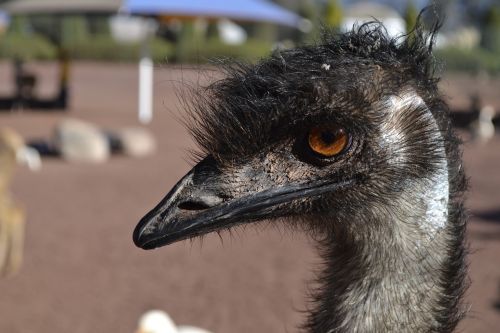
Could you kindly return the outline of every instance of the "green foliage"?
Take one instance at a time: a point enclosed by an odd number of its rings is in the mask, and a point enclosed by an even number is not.
[[[207,27],[205,37],[208,38],[218,38],[219,36],[219,32],[218,28],[217,23],[216,21],[209,21]]]
[[[406,7],[404,15],[406,30],[408,34],[415,26],[417,22],[418,15],[418,11],[412,0],[409,0]]]
[[[29,17],[29,21],[28,23],[31,30],[34,31],[48,39],[51,43],[57,44],[61,41],[61,20],[55,20],[53,16],[47,15],[37,15],[35,16]]]
[[[29,26],[27,17],[23,16],[15,16],[13,17],[12,17],[10,25],[8,29],[8,33],[10,33],[19,35],[26,34]]]
[[[27,60],[39,59],[44,60],[53,60],[57,58],[57,45],[61,45],[64,50],[74,59],[78,59],[110,61],[138,61],[141,51],[141,44],[122,44],[115,41],[110,35],[106,28],[103,20],[88,20],[83,16],[68,16],[59,21],[61,29],[54,22],[52,18],[45,16],[38,16],[29,20],[24,17],[14,17],[14,23],[8,33],[0,38],[0,58],[21,58]],[[271,50],[272,42],[252,39],[242,45],[225,45],[216,35],[208,38],[192,23],[186,23],[179,38],[179,42],[174,46],[172,43],[159,38],[153,38],[150,43],[150,49],[153,60],[157,62],[173,62],[204,63],[219,57],[231,57],[251,61],[256,60],[268,54]],[[38,35],[33,35],[30,31],[42,32]]]
[[[91,35],[107,34],[107,35],[111,34],[111,32],[109,22],[109,17],[105,15],[94,15],[96,16],[92,16],[88,17],[87,24],[88,30]]]
[[[183,22],[181,30],[178,36],[178,40],[176,44],[173,59],[176,62],[182,62],[187,56],[188,51],[189,53],[190,44],[198,44],[203,39],[195,32],[195,27],[193,22]]]
[[[500,52],[500,5],[492,5],[487,11],[484,18],[484,26],[483,28],[481,44],[484,48],[494,52]]]
[[[330,27],[335,29],[339,29],[342,22],[343,15],[342,12],[342,8],[338,0],[329,0],[326,5],[325,16],[325,23]]]
[[[0,58],[11,58],[9,59],[17,58],[25,60],[41,59],[44,60],[54,59],[57,53],[56,49],[50,42],[40,35],[25,35],[17,33],[9,33],[0,38]]]
[[[265,22],[261,22],[257,24],[254,24],[250,37],[270,43],[274,42],[276,40],[277,36],[277,26],[274,24]]]
[[[176,47],[171,43],[155,37],[150,44],[151,55],[154,61],[163,63],[170,62],[197,63],[206,63],[215,58],[226,57],[236,58],[248,61],[254,61],[270,53],[272,44],[252,39],[241,45],[228,45],[215,38],[206,41],[190,42],[185,42],[182,57],[176,59],[174,54]],[[120,44],[113,40],[111,36],[105,35],[98,35],[77,43],[73,43],[67,49],[72,59],[111,61],[137,61],[141,55],[141,44]],[[57,48],[42,36],[35,35],[30,37],[14,34],[8,34],[0,39],[0,58],[11,58],[18,57],[28,60],[36,59],[47,60],[57,59]]]
[[[66,49],[73,59],[77,59],[111,61],[135,61],[139,60],[141,44],[120,44],[113,40],[110,36],[104,35],[99,35],[78,43],[74,43]],[[39,35],[27,36],[16,34],[8,34],[0,39],[0,58],[20,58],[26,60],[53,60],[57,59],[57,48],[45,38]],[[151,41],[150,47],[152,57],[155,61],[162,62],[166,61],[173,55],[173,45],[161,39],[156,38]]]
[[[236,58],[244,60],[253,61],[258,59],[264,56],[270,52],[272,45],[272,39],[268,38],[259,38],[255,36],[265,31],[272,32],[268,29],[269,25],[262,25],[262,30],[257,29],[252,32],[251,37],[243,45],[228,45],[221,41],[217,34],[207,37],[206,32],[199,31],[193,22],[185,22],[180,33],[178,41],[174,49],[174,53],[171,59],[175,62],[180,63],[205,63],[215,58],[225,57]]]
[[[42,59],[51,59],[55,57],[57,53],[55,47],[45,38],[41,35],[31,33],[30,28],[30,22],[26,16],[13,16],[8,30],[6,34],[0,37],[0,58],[18,58],[23,60]]]
[[[436,58],[444,65],[444,69],[451,71],[458,71],[476,73],[480,71],[486,71],[493,74],[497,74],[500,73],[500,57],[495,53],[479,48],[470,50],[454,48],[447,48],[434,51]]]
[[[160,38],[153,38],[150,43],[150,50],[152,59],[156,62],[165,63],[170,62],[173,58],[175,47],[176,46],[172,43]]]
[[[485,25],[489,27],[500,28],[500,6],[498,5],[491,5],[491,6],[487,11],[485,15]]]
[[[269,54],[272,46],[271,43],[254,39],[250,39],[242,45],[228,45],[217,39],[209,39],[209,40],[196,43],[185,43],[184,50],[181,58],[176,58],[177,62],[188,63],[206,63],[216,58],[225,57],[235,58],[247,61],[255,61]]]
[[[114,41],[112,37],[108,35],[98,35],[78,43],[74,43],[67,49],[72,59],[88,59],[110,61],[135,61],[139,59],[141,50],[141,44],[122,44]],[[172,44],[161,39],[156,38],[152,40],[150,45],[152,58],[156,61],[164,61],[172,56],[173,50]]]
[[[298,14],[302,17],[310,21],[312,25],[312,30],[306,33],[300,31],[297,40],[300,44],[305,44],[316,41],[320,34],[320,29],[321,23],[319,10],[318,6],[315,1],[309,0],[304,0],[300,2],[298,10]]]
[[[70,48],[75,45],[86,43],[89,39],[89,34],[86,17],[79,15],[73,16],[66,16],[62,18],[60,42],[64,48]]]

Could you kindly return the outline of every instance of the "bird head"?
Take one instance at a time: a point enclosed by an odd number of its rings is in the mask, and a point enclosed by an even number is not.
[[[134,244],[145,249],[151,249],[177,241],[244,224],[265,220],[301,221],[300,225],[318,235],[331,234],[341,230],[361,233],[369,228],[370,215],[384,213],[402,191],[416,191],[427,185],[448,183],[448,173],[440,180],[433,176],[446,169],[446,134],[449,126],[446,116],[446,106],[438,94],[437,81],[433,76],[432,35],[425,34],[418,25],[410,38],[390,38],[380,23],[370,23],[343,34],[327,34],[319,45],[275,52],[272,56],[255,65],[232,65],[226,68],[226,78],[214,83],[196,95],[190,109],[189,130],[201,148],[201,161],[181,179],[159,204],[141,220],[134,232]],[[413,199],[416,203],[423,198],[420,193]]]

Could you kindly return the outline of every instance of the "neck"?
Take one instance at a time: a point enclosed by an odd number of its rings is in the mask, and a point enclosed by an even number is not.
[[[463,314],[460,299],[465,288],[464,239],[465,225],[460,202],[444,202],[445,214],[441,214],[439,206],[435,205],[437,197],[422,201],[413,188],[403,193],[393,204],[393,208],[398,208],[399,212],[380,216],[380,209],[376,217],[365,211],[357,219],[373,226],[372,230],[364,236],[356,229],[357,222],[342,228],[337,228],[333,234],[322,241],[320,247],[326,262],[326,267],[319,280],[322,284],[315,296],[317,309],[311,316],[307,326],[310,332],[318,333],[367,332],[452,332]],[[422,192],[427,196],[434,192],[435,187],[429,186],[430,192]],[[448,214],[448,206],[458,213]]]
[[[399,183],[381,180],[376,184],[392,184],[373,200],[360,200],[362,204],[348,211],[352,218],[348,221],[337,220],[321,222],[334,228],[320,241],[320,247],[326,260],[325,268],[319,280],[322,284],[315,295],[316,310],[309,319],[307,326],[312,333],[373,332],[452,332],[463,315],[461,300],[466,284],[465,247],[464,243],[465,221],[462,195],[465,188],[465,179],[460,163],[460,158],[452,133],[445,133],[446,141],[431,111],[420,114],[418,128],[427,129],[427,139],[423,141],[419,138],[422,147],[427,147],[426,152],[415,154],[413,145],[401,138],[409,138],[416,132],[406,132],[404,109],[410,105],[426,106],[416,94],[409,93],[398,98],[391,98],[389,120],[386,124],[384,141],[398,153],[399,158],[390,161],[386,169],[393,168],[393,175],[407,175],[409,170],[416,170],[416,166],[422,163],[427,167],[407,177]],[[370,187],[366,193],[380,193]]]

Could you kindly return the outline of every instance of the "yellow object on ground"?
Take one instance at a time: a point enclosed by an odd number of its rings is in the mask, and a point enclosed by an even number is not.
[[[0,129],[0,277],[10,276],[14,274],[19,270],[22,263],[24,240],[25,214],[24,210],[15,203],[10,196],[9,187],[17,162],[18,151],[24,147],[23,139],[14,131],[10,129]]]

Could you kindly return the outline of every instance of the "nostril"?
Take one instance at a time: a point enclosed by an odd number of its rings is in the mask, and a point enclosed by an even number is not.
[[[178,206],[179,209],[186,210],[194,211],[197,210],[203,210],[211,207],[207,204],[203,202],[195,201],[187,201],[180,203]]]

